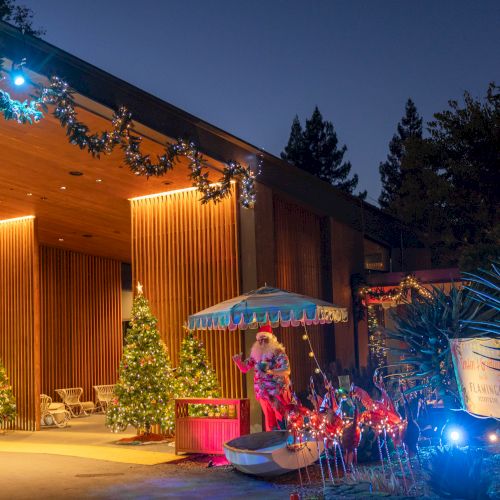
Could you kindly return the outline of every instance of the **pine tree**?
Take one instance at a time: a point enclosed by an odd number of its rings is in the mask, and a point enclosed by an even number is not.
[[[120,373],[115,392],[116,397],[108,407],[106,423],[113,431],[123,430],[129,425],[136,427],[138,432],[143,431],[148,435],[153,425],[159,425],[162,431],[172,434],[174,430],[174,399],[177,394],[175,379],[166,347],[161,339],[156,326],[158,321],[151,313],[147,299],[142,295],[142,289],[138,285],[138,293],[134,300],[132,312],[132,318],[126,337],[126,344],[120,366]]]
[[[215,398],[220,396],[220,386],[215,372],[209,363],[206,351],[203,342],[195,336],[194,331],[188,330],[181,344],[179,360],[180,362],[177,371],[177,379],[179,386],[179,393],[184,397],[191,397],[206,398],[211,397]],[[191,415],[199,415],[206,414],[209,408],[204,405],[190,405],[189,411]]]
[[[413,136],[406,137],[400,163],[400,183],[388,208],[406,224],[416,230],[432,252],[433,265],[441,267],[456,267],[470,271],[488,266],[490,262],[500,259],[500,224],[498,216],[500,203],[499,187],[500,181],[500,88],[493,83],[488,88],[484,98],[478,100],[465,91],[462,104],[455,100],[449,101],[449,108],[434,114],[434,120],[427,123],[428,137],[420,137],[420,118],[412,120],[413,128],[407,122],[403,124]]]
[[[6,371],[1,361],[0,362],[0,428],[4,428],[7,423],[11,422],[15,419],[16,413],[16,405],[15,398],[13,394],[12,388],[9,384],[9,382]]]
[[[24,33],[39,37],[45,34],[45,30],[41,29],[35,29],[33,26],[33,10],[23,5],[18,5],[12,0],[0,0],[0,20],[8,22],[12,24],[23,31]]]
[[[343,160],[347,149],[345,145],[340,147],[337,135],[331,122],[324,120],[318,108],[316,106],[310,119],[306,120],[305,128],[303,129],[297,116],[294,118],[288,143],[281,155],[281,158],[333,185],[347,192],[352,194],[358,183],[358,177],[356,173],[349,179],[352,166],[350,162]]]
[[[379,170],[381,177],[382,187],[382,191],[379,198],[379,203],[382,208],[395,213],[394,203],[400,195],[400,190],[402,182],[401,177],[401,164],[405,151],[405,141],[411,138],[422,139],[422,119],[419,115],[413,101],[409,98],[405,107],[405,114],[401,121],[397,124],[397,134],[394,135],[389,144],[389,153],[385,162],[381,162],[379,166]]]
[[[303,130],[298,116],[296,115],[293,120],[288,142],[281,154],[281,158],[290,162],[298,166],[304,164],[304,157],[305,153],[304,144]]]
[[[484,97],[479,99],[474,97],[468,92],[464,92],[463,103],[453,100],[449,101],[449,108],[439,113],[434,114],[434,120],[428,123],[430,138],[439,154],[434,167],[448,183],[448,197],[441,203],[446,207],[445,220],[449,235],[444,242],[449,258],[447,264],[454,265],[458,262],[460,269],[473,271],[478,268],[488,267],[491,261],[498,261],[500,257],[500,108],[500,87],[490,82]]]

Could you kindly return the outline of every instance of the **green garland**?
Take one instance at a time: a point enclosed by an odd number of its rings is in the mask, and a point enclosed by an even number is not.
[[[216,184],[210,183],[202,155],[194,143],[180,139],[176,143],[167,145],[163,154],[157,157],[157,161],[153,162],[150,157],[141,152],[142,137],[132,132],[132,114],[123,106],[114,114],[112,120],[112,130],[91,134],[88,126],[78,120],[73,96],[74,92],[65,81],[53,76],[48,87],[41,86],[31,101],[20,102],[12,99],[7,92],[0,90],[0,111],[6,120],[14,120],[21,124],[39,122],[44,116],[41,110],[48,112],[47,105],[54,105],[53,114],[65,129],[69,141],[83,150],[87,150],[93,157],[99,158],[100,154],[110,154],[117,146],[124,152],[124,161],[136,175],[161,176],[173,168],[175,163],[182,157],[187,157],[191,171],[190,176],[194,186],[202,194],[201,203],[212,201],[216,203],[231,195],[231,182],[238,177],[240,181],[240,202],[243,207],[248,208],[253,206],[256,200],[255,179],[257,173],[233,160],[228,161],[223,170],[221,179]],[[262,165],[262,158],[259,156],[259,172]]]
[[[0,111],[6,120],[14,120],[20,123],[31,123],[39,121],[43,116],[42,112],[38,109],[40,102],[36,101],[27,102],[27,101],[22,102],[11,99],[8,93],[0,89]]]
[[[369,340],[369,349],[370,355],[377,369],[387,364],[387,351],[386,347],[385,336],[381,331],[376,306],[372,305],[367,305],[367,317]]]

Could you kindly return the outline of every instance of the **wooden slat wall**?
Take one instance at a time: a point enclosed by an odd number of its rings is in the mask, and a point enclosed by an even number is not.
[[[94,400],[93,385],[110,384],[116,382],[122,349],[121,302],[121,264],[115,260],[97,257],[50,247],[40,246],[41,303],[41,329],[42,391],[58,400],[54,389],[69,387],[83,387],[85,400]]]
[[[199,194],[195,191],[182,191],[161,196],[131,201],[132,219],[132,264],[134,284],[140,281],[154,313],[158,319],[161,335],[167,346],[174,365],[177,364],[180,343],[183,336],[183,327],[188,315],[239,294],[239,271],[235,193],[229,198],[215,205],[211,203],[203,205],[199,202]],[[227,332],[199,332],[200,336],[204,342],[211,362],[216,371],[225,397],[242,397],[243,392],[242,377],[231,359],[232,354],[243,351],[242,336],[239,331]]]
[[[321,279],[321,218],[317,215],[300,206],[274,195],[275,256],[276,284],[278,288],[311,296],[321,298],[322,294]],[[309,350],[308,343],[301,338],[304,332],[302,327],[294,328],[280,328],[279,336],[286,348],[290,359],[292,374],[292,380],[297,393],[305,390],[316,365],[308,356]],[[326,347],[324,327],[316,326],[308,326],[308,331],[314,351],[322,367],[326,358],[325,346]]]
[[[23,430],[36,430],[39,426],[39,377],[40,363],[39,336],[38,244],[36,240],[35,219],[31,218],[16,221],[0,223],[0,356],[6,369],[16,397],[18,414],[14,426]]]

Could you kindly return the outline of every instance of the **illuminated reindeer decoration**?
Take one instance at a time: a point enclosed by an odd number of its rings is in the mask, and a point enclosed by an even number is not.
[[[401,417],[387,391],[382,376],[375,370],[373,381],[381,395],[380,400],[375,400],[364,390],[352,383],[349,396],[354,404],[353,420],[344,419],[332,385],[325,376],[323,381],[326,391],[323,397],[317,394],[312,376],[310,381],[308,398],[314,408],[310,410],[297,403],[288,413],[288,430],[294,436],[294,441],[312,439],[317,440],[318,446],[323,443],[330,480],[334,482],[330,461],[330,453],[333,452],[337,477],[339,477],[338,458],[340,460],[345,476],[349,470],[356,478],[357,450],[360,443],[363,427],[371,427],[376,434],[380,459],[384,475],[386,462],[392,475],[394,473],[387,442],[390,436],[396,449],[397,458],[400,466],[405,489],[408,490],[403,465],[399,451],[401,447],[408,458],[407,449],[414,450],[418,439],[418,426],[412,416],[406,397],[403,395],[406,418]],[[325,482],[321,452],[318,456],[323,483]],[[410,461],[408,461],[411,477],[413,477]]]

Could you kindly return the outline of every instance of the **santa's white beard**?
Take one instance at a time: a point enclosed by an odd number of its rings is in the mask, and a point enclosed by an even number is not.
[[[257,362],[258,362],[265,358],[269,359],[274,355],[283,350],[281,344],[276,341],[270,341],[266,343],[260,344],[257,340],[253,345],[251,349],[251,357]]]

